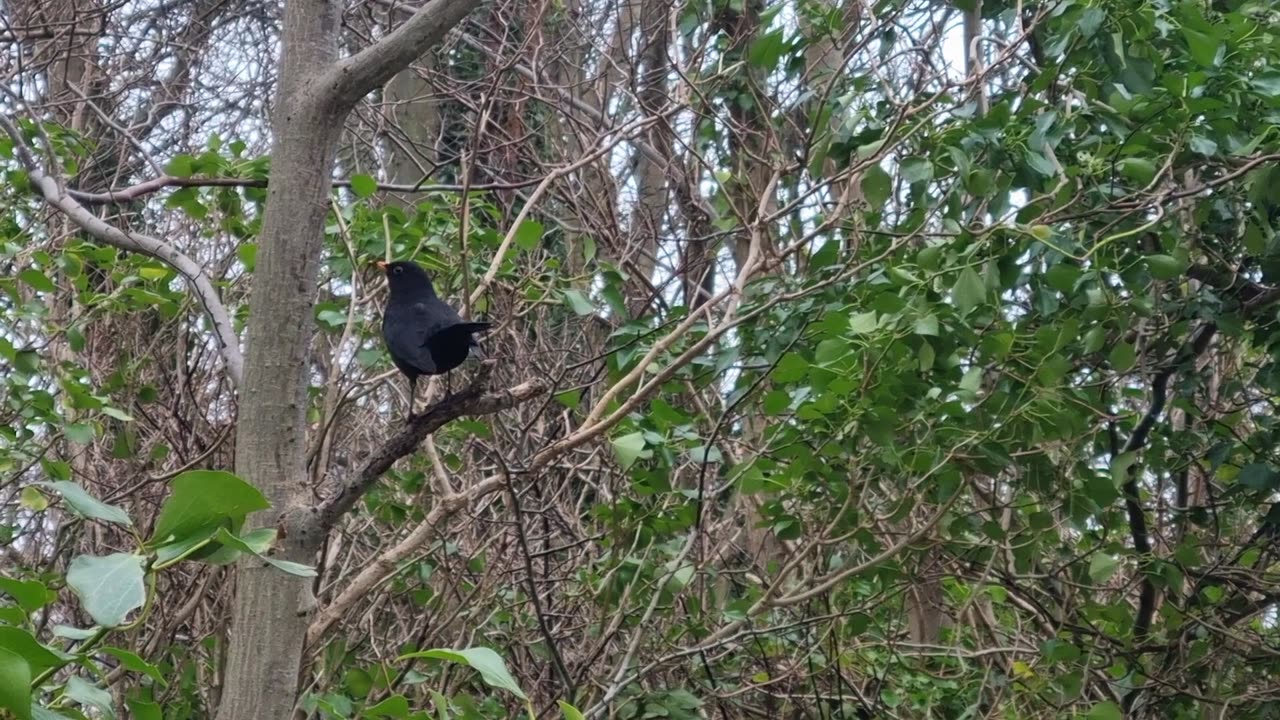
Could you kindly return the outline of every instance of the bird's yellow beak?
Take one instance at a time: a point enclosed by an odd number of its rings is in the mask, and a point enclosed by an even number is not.
[[[374,263],[379,269],[384,270],[387,268],[387,263],[381,260],[379,260]]]

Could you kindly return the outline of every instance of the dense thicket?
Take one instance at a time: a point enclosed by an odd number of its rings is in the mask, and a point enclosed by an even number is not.
[[[470,3],[296,0],[297,14],[266,0],[9,0],[0,18],[0,717],[249,717],[229,708],[258,692],[298,706],[298,717],[516,717],[526,714],[629,718],[1266,718],[1280,716],[1280,466],[1275,405],[1280,385],[1280,12],[1268,0],[1178,1],[505,0],[481,4],[450,30],[413,30],[443,42],[402,71],[383,53],[417,17]],[[429,387],[433,409],[406,426],[407,386],[391,366],[377,329],[387,289],[375,259],[416,259],[463,315],[493,321],[482,360]],[[279,154],[297,107],[338,118],[314,140],[337,153],[316,257],[288,254],[289,206],[270,189],[326,180],[280,175],[309,158]],[[334,10],[334,53],[369,74],[311,76],[282,50],[310,5]],[[263,389],[279,373],[273,404],[297,416],[301,474],[260,466]],[[297,295],[304,352],[271,354],[268,288]],[[290,595],[259,618],[250,599],[276,588]],[[352,106],[306,105],[303,93],[329,90]]]

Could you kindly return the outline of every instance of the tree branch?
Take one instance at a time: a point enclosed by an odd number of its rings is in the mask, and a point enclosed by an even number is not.
[[[1140,465],[1136,460],[1129,465],[1122,487],[1131,537],[1135,550],[1140,556],[1140,588],[1138,606],[1133,627],[1133,641],[1136,646],[1147,638],[1156,608],[1156,587],[1146,571],[1153,548],[1138,485]],[[1135,452],[1144,448],[1167,401],[1168,385],[1174,373],[1181,365],[1180,360],[1192,363],[1207,349],[1217,330],[1216,324],[1210,323],[1199,328],[1184,356],[1172,361],[1155,376],[1152,382],[1152,397],[1150,406],[1121,450],[1121,454]],[[1126,713],[1132,710],[1145,685],[1140,683],[1124,696],[1122,707]]]
[[[172,267],[187,280],[192,292],[201,304],[214,330],[225,365],[234,384],[238,387],[242,385],[244,363],[237,336],[229,314],[210,278],[199,264],[176,248],[158,239],[138,233],[122,231],[94,215],[76,201],[53,176],[46,174],[27,145],[23,136],[8,117],[0,115],[0,126],[13,141],[15,153],[26,170],[30,181],[48,204],[58,209],[80,228],[101,242],[127,251],[139,253],[152,257]]]
[[[340,60],[319,78],[318,86],[322,95],[316,99],[335,103],[336,107],[344,110],[352,107],[363,97],[392,78],[397,73],[423,54],[423,49],[436,47],[445,34],[481,3],[480,0],[431,0],[419,8],[404,24],[377,42],[354,55]]]
[[[484,388],[497,360],[488,360],[482,364],[479,372],[467,388],[435,404],[422,414],[415,416],[403,427],[372,452],[353,477],[346,481],[337,493],[314,508],[312,514],[317,532],[324,532],[331,528],[397,460],[412,453],[425,438],[446,424],[460,417],[491,414],[513,407],[545,392],[549,385],[540,377],[497,392],[486,392]]]
[[[67,194],[82,203],[91,204],[126,203],[167,188],[208,187],[265,188],[269,186],[269,179],[222,177],[179,177],[166,174],[128,186],[95,193],[72,189],[67,189]],[[460,184],[408,184],[376,183],[377,190],[384,192],[422,193],[437,192],[463,192],[464,186]],[[513,182],[475,184],[467,189],[476,191],[499,190],[518,190],[538,184],[542,178]],[[331,185],[336,188],[346,188],[351,186],[352,180],[334,180]]]
[[[332,601],[317,613],[308,627],[305,646],[314,649],[322,636],[357,603],[400,567],[401,562],[438,535],[447,525],[452,516],[479,498],[501,490],[505,484],[504,475],[491,476],[460,492],[436,499],[426,516],[404,539],[366,564]]]

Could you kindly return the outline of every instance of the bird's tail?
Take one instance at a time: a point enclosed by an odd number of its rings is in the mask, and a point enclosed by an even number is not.
[[[464,332],[470,334],[486,331],[492,328],[492,323],[486,322],[464,322],[452,327],[451,330],[458,332]]]
[[[493,324],[486,322],[463,322],[448,327],[436,333],[427,340],[426,344],[430,347],[446,349],[452,347],[479,347],[472,334],[490,329]]]

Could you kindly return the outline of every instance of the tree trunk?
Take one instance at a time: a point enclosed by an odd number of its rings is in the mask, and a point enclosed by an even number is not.
[[[280,536],[277,552],[282,559],[311,564],[324,538],[324,528],[307,512],[306,415],[309,368],[307,360],[313,327],[313,307],[336,144],[345,119],[355,103],[431,47],[476,4],[476,0],[436,0],[423,6],[415,15],[375,45],[339,62],[337,53],[341,5],[335,0],[289,0],[285,5],[280,83],[273,115],[272,166],[249,313],[244,384],[240,394],[236,455],[236,473],[263,491],[272,506]],[[295,706],[308,619],[305,615],[311,582],[245,559],[239,566],[219,720],[290,717]],[[270,515],[256,519],[256,526],[273,523]]]

